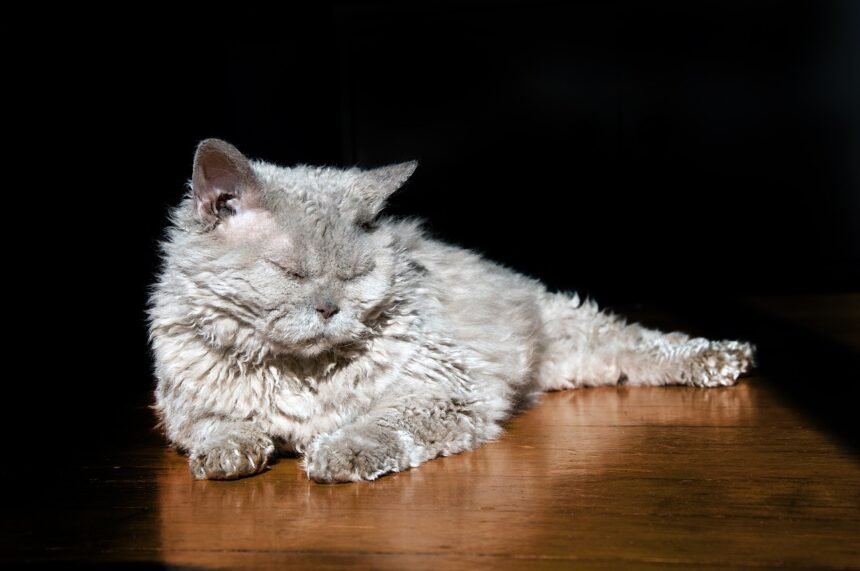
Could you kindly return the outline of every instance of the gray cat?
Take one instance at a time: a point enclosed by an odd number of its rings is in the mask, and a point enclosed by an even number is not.
[[[548,292],[540,283],[485,260],[472,252],[427,238],[418,223],[379,217],[386,200],[415,171],[414,161],[372,170],[277,166],[248,159],[227,142],[211,139],[199,144],[189,194],[173,212],[167,240],[163,243],[164,265],[151,297],[150,322],[157,377],[156,407],[169,440],[187,453],[194,478],[231,479],[259,473],[277,452],[303,454],[308,477],[320,482],[372,480],[387,473],[407,470],[435,457],[470,450],[501,435],[501,423],[546,391],[626,382],[632,385],[729,386],[752,365],[752,346],[736,341],[715,341],[653,331],[599,311],[595,304],[570,295]]]

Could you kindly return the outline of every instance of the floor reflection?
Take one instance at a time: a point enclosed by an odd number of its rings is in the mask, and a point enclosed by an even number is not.
[[[297,459],[284,459],[263,475],[234,482],[192,482],[183,457],[165,451],[159,479],[159,504],[162,546],[166,561],[179,564],[221,564],[240,561],[249,551],[323,553],[449,552],[466,550],[481,553],[556,553],[613,557],[612,550],[623,547],[623,539],[612,534],[618,513],[680,513],[664,503],[672,494],[671,480],[720,478],[720,468],[739,447],[754,446],[759,412],[768,407],[752,381],[729,389],[649,388],[591,389],[550,394],[536,407],[511,421],[500,441],[455,457],[438,459],[406,473],[389,476],[375,482],[329,486],[308,482]],[[702,454],[710,448],[728,454]],[[780,424],[779,416],[770,416],[768,422]],[[646,544],[638,555],[649,555]]]

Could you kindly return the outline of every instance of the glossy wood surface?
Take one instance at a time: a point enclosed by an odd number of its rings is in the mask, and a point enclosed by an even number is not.
[[[663,388],[601,388],[548,394],[539,405],[512,420],[500,440],[473,452],[433,461],[411,471],[360,484],[320,485],[307,480],[297,459],[284,459],[260,476],[234,482],[192,482],[184,458],[169,450],[149,428],[151,418],[144,407],[130,413],[127,422],[138,425],[141,437],[125,450],[73,469],[63,478],[45,485],[51,502],[17,502],[4,516],[2,561],[9,565],[55,562],[58,569],[71,564],[104,566],[282,569],[615,569],[860,568],[860,464],[857,454],[821,428],[779,394],[777,380],[758,375],[727,389]],[[833,318],[840,343],[857,342],[843,330],[845,303]],[[827,329],[826,308],[813,319],[816,327]]]

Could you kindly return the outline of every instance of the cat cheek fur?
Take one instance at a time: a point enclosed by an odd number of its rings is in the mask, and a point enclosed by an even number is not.
[[[542,284],[466,251],[428,238],[416,222],[380,219],[371,234],[357,234],[356,220],[379,212],[385,200],[413,173],[415,162],[369,170],[305,167],[286,168],[248,160],[228,142],[210,140],[201,143],[194,164],[193,193],[175,210],[163,249],[165,260],[149,304],[150,329],[157,377],[156,407],[169,441],[188,452],[194,478],[232,479],[263,472],[276,447],[305,452],[307,476],[321,482],[366,480],[414,467],[435,457],[470,450],[500,435],[502,423],[545,391],[605,384],[729,386],[753,365],[753,346],[739,341],[714,341],[647,329],[604,312],[574,295],[548,292]],[[211,208],[224,191],[239,198],[232,213]],[[339,311],[324,317],[315,309],[320,291]],[[301,262],[309,267],[308,276],[289,277],[289,266]],[[338,277],[364,267],[373,268],[334,285]]]

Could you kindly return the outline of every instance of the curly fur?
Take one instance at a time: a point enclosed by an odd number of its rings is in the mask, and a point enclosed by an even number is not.
[[[650,330],[608,314],[575,296],[549,292],[539,283],[466,251],[428,238],[417,223],[379,217],[386,198],[407,180],[416,163],[406,163],[369,171],[306,167],[285,168],[249,160],[224,141],[206,140],[198,147],[190,192],[175,211],[163,249],[164,265],[151,297],[150,327],[157,374],[156,407],[169,440],[187,452],[194,478],[231,479],[261,472],[276,453],[303,453],[308,476],[320,482],[358,481],[412,468],[434,457],[467,451],[499,436],[502,422],[545,391],[610,384],[727,386],[752,365],[752,346],[735,341],[715,341]]]

